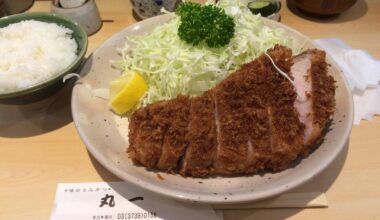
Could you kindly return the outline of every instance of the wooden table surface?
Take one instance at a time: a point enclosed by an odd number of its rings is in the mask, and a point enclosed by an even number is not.
[[[78,182],[116,181],[120,180],[109,172],[90,156],[76,131],[71,115],[70,104],[70,87],[66,85],[65,89],[43,103],[19,107],[0,105],[0,219],[49,219],[54,199],[57,183]],[[371,121],[363,121],[358,125],[353,126],[348,146],[331,167],[309,183],[295,190],[301,191],[316,185],[321,191],[325,191],[329,202],[329,207],[322,209],[259,209],[224,211],[224,219],[342,219],[380,219],[380,118],[376,117]],[[312,38],[339,37],[353,47],[366,50],[380,60],[380,0],[359,0],[353,8],[336,18],[323,21],[303,18],[295,15],[283,4],[281,22],[298,30]],[[114,34],[126,27],[136,22],[132,14],[129,0],[96,0],[104,23],[100,31],[89,37],[88,55],[104,41]],[[37,1],[29,11],[50,11],[50,1]]]

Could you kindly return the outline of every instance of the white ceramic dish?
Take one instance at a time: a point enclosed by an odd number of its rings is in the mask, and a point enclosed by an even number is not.
[[[108,108],[107,101],[94,96],[83,83],[89,84],[93,88],[107,88],[109,81],[119,76],[120,71],[110,66],[110,60],[119,60],[120,56],[117,53],[116,49],[124,44],[126,36],[146,34],[158,25],[163,23],[170,19],[169,15],[164,15],[145,20],[129,27],[116,34],[99,47],[87,61],[80,74],[84,75],[82,82],[74,86],[72,97],[72,111],[75,124],[81,137],[91,154],[107,169],[124,180],[146,189],[178,200],[193,201],[208,203],[232,203],[253,201],[277,195],[298,186],[312,178],[323,170],[334,160],[344,147],[351,131],[353,114],[352,96],[342,75],[331,59],[327,59],[331,65],[329,70],[337,82],[336,99],[337,107],[332,124],[323,144],[308,157],[301,160],[299,164],[282,172],[236,177],[222,177],[202,179],[194,178],[186,178],[176,175],[160,173],[163,179],[158,178],[157,173],[145,170],[145,168],[133,165],[125,152],[128,146],[128,120],[115,115]],[[281,26],[298,43],[311,48],[317,47],[311,40],[298,32],[277,22],[265,19],[266,24],[272,26]]]

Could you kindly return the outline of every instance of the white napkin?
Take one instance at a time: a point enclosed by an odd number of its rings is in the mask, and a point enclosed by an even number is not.
[[[361,119],[371,120],[375,114],[380,115],[380,61],[375,59],[365,51],[361,50],[353,49],[338,38],[327,38],[325,39],[318,39],[314,41],[325,50],[326,50],[339,66],[343,72],[353,93],[354,107],[354,124],[359,124]]]

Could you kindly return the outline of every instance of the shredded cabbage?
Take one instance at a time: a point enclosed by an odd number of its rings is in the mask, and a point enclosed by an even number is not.
[[[235,25],[235,35],[227,46],[220,48],[211,48],[204,44],[196,46],[189,45],[181,40],[177,35],[177,30],[179,26],[180,18],[173,13],[169,13],[174,17],[169,22],[157,27],[148,35],[128,37],[124,47],[119,50],[122,56],[122,60],[118,63],[123,72],[134,70],[139,72],[148,84],[149,89],[140,101],[140,107],[157,101],[175,98],[178,94],[197,95],[213,87],[231,73],[238,69],[243,64],[249,62],[276,44],[280,44],[296,50],[293,45],[292,39],[285,35],[285,31],[280,28],[271,28],[265,25],[258,15],[253,15],[242,0],[230,1],[232,0],[221,0],[216,3],[209,1],[205,4],[215,4],[225,10],[227,14],[234,17]]]

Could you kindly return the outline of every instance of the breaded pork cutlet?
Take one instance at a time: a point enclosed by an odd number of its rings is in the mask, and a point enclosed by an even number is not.
[[[129,136],[130,147],[127,149],[130,156],[135,163],[140,164],[149,168],[157,168],[166,172],[173,172],[177,171],[177,164],[182,157],[188,145],[187,136],[188,132],[190,100],[187,96],[181,96],[175,99],[167,101],[163,101],[152,104],[149,108],[141,108],[135,111],[131,118],[129,126],[130,133]]]
[[[203,177],[214,174],[231,175],[256,173],[263,170],[279,171],[287,168],[291,162],[301,154],[307,154],[311,146],[320,143],[323,137],[322,131],[328,124],[334,111],[335,102],[334,98],[335,88],[334,79],[328,75],[324,52],[317,50],[309,50],[293,58],[290,49],[280,46],[276,46],[250,63],[244,65],[237,71],[229,76],[214,88],[197,97],[192,98],[182,97],[149,105],[134,112],[130,120],[130,144],[128,152],[134,162],[150,168],[154,168],[167,172],[178,172],[184,176]]]
[[[162,144],[164,139],[164,135],[166,131],[167,122],[168,122],[166,111],[166,107],[167,101],[162,101],[151,104],[148,108],[141,108],[136,110],[132,115],[130,119],[129,128],[129,146],[130,146],[127,150],[129,155],[133,162],[137,164],[142,165],[148,168],[155,168],[158,161],[161,156],[162,150]]]
[[[241,67],[241,69],[224,80],[213,90],[215,94],[220,125],[220,129],[218,143],[218,157],[215,166],[217,173],[229,174],[236,173],[253,173],[263,169],[281,170],[286,168],[297,156],[302,146],[302,136],[304,126],[298,121],[298,114],[293,105],[297,95],[291,82],[277,72],[270,60],[264,54],[254,61]],[[292,54],[290,49],[278,46],[267,52],[271,57],[279,68],[288,73],[292,64]]]
[[[166,130],[162,144],[162,152],[160,157],[156,166],[160,170],[167,172],[178,172],[178,164],[183,156],[188,146],[188,133],[190,110],[190,99],[185,96],[179,96],[178,98],[171,100],[167,101],[165,108],[166,122],[170,120],[170,123],[167,123]]]
[[[255,121],[253,119],[250,114],[250,107],[246,100],[251,99],[250,94],[244,81],[244,76],[243,72],[238,72],[235,74],[231,75],[224,80],[213,90],[215,98],[216,108],[217,137],[217,152],[214,165],[216,173],[225,174],[243,173],[246,169],[246,161],[250,146],[250,135]]]
[[[190,108],[189,132],[188,137],[189,144],[182,162],[181,175],[186,176],[192,176],[203,177],[213,173],[213,165],[217,150],[217,136],[215,118],[215,104],[213,94],[212,92],[206,92],[201,96],[192,98]]]
[[[263,65],[261,73],[266,71],[264,70],[270,70],[265,74],[266,80],[266,87],[263,96],[265,96],[267,101],[267,109],[269,113],[269,119],[271,134],[270,149],[271,149],[268,161],[265,166],[265,168],[275,171],[286,169],[293,160],[296,159],[303,145],[303,139],[302,135],[304,130],[304,125],[299,120],[299,115],[297,111],[294,107],[294,103],[297,97],[297,94],[293,84],[276,70],[270,60],[266,58],[260,57]],[[292,75],[290,69],[293,63],[291,50],[283,47],[276,47],[268,51],[269,55],[280,69],[284,72],[292,79]]]
[[[300,54],[294,58],[294,64],[291,69],[291,71],[294,76],[295,87],[299,96],[295,102],[294,105],[300,115],[299,120],[305,125],[305,129],[303,137],[304,144],[303,153],[307,155],[311,147],[320,143],[323,138],[323,131],[331,120],[331,116],[333,115],[335,104],[335,81],[333,77],[328,74],[327,70],[328,66],[325,60],[326,55],[324,51],[315,49],[311,50],[308,50]]]

